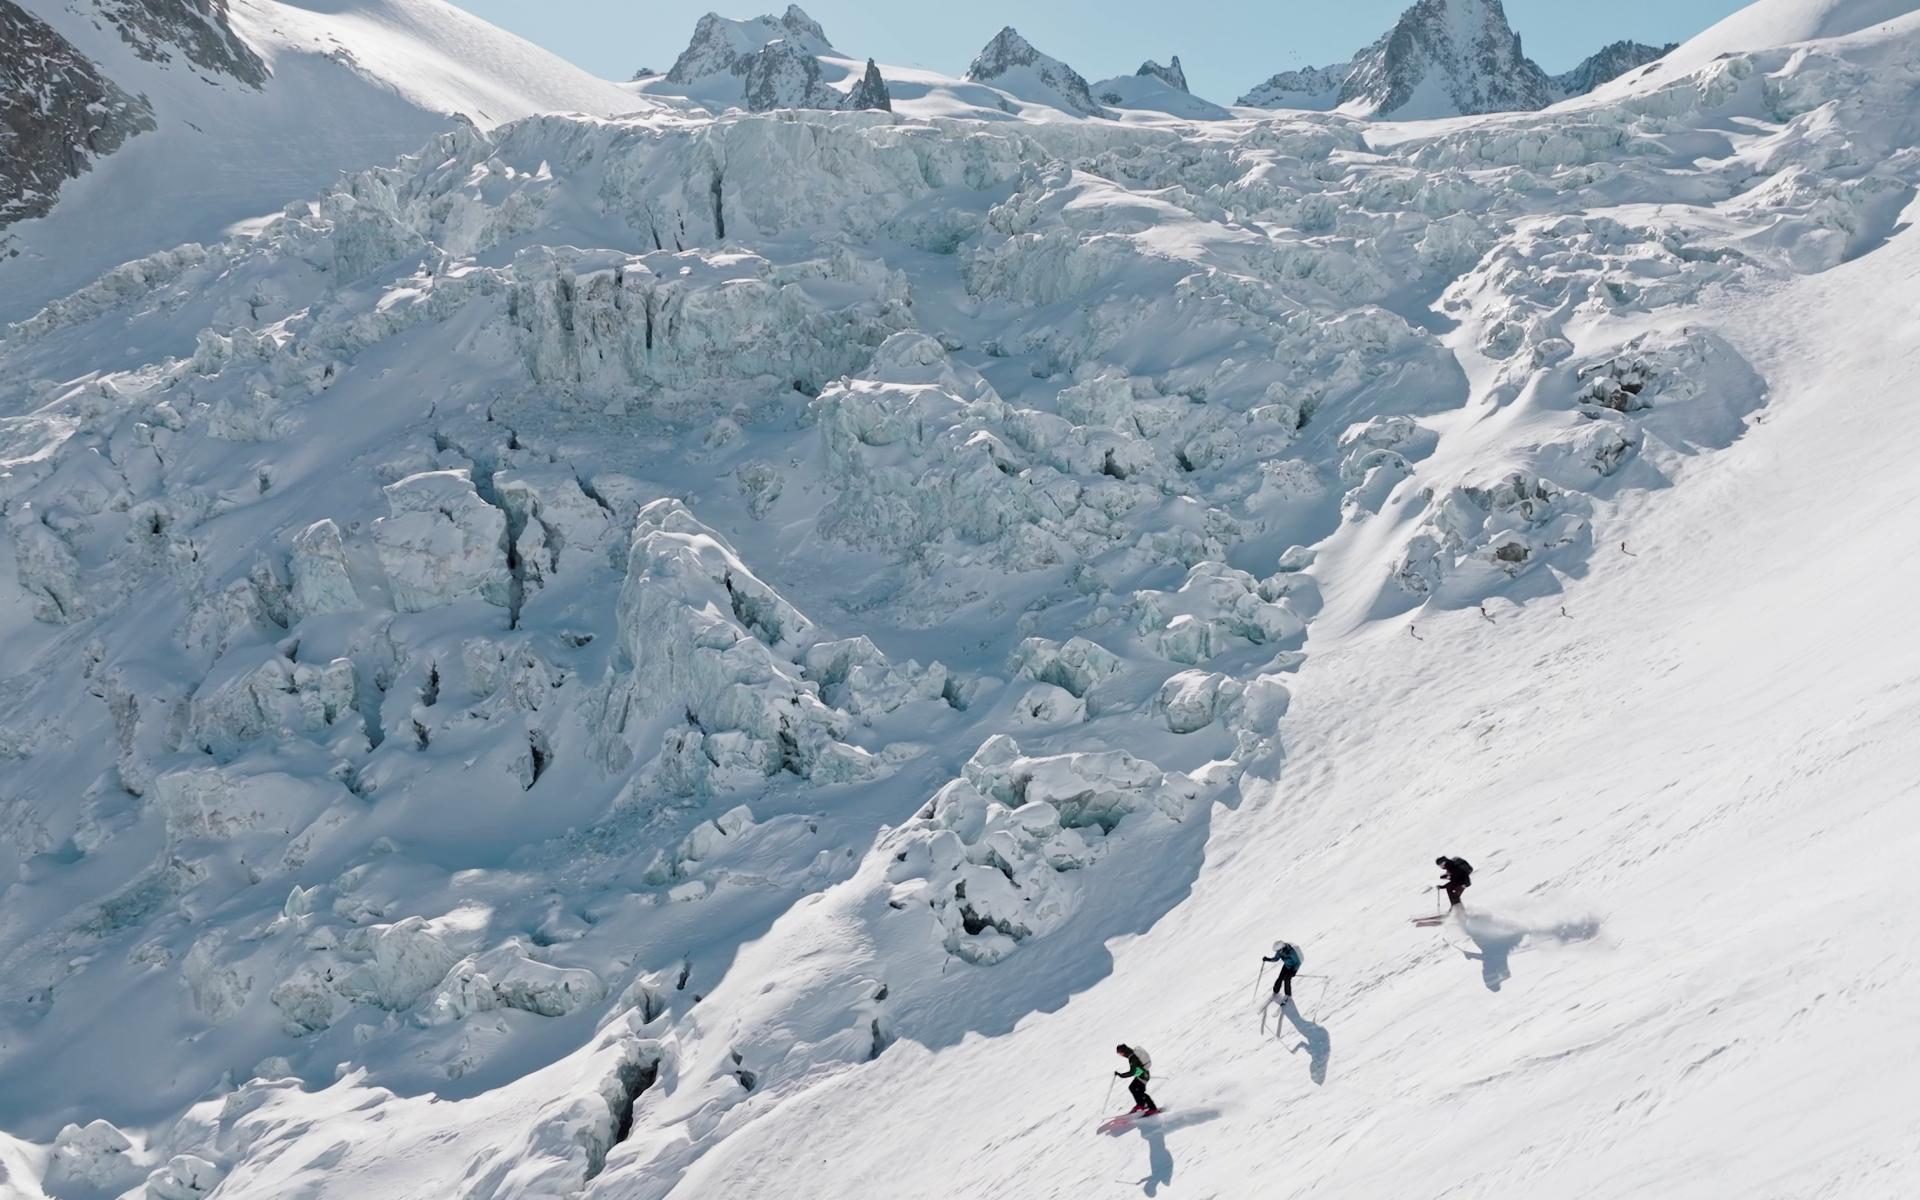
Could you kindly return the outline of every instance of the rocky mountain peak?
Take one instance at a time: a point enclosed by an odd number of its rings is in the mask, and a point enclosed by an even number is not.
[[[698,20],[692,40],[667,73],[668,81],[685,84],[702,77],[718,74],[747,75],[749,62],[773,41],[787,42],[789,51],[816,56],[834,51],[821,25],[797,5],[790,5],[781,16],[765,15],[745,20],[732,20],[711,11]]]
[[[1157,78],[1171,87],[1182,92],[1190,92],[1178,55],[1173,55],[1166,67],[1150,59],[1143,63],[1136,72],[1137,76]]]
[[[995,83],[1017,73],[1028,76],[1009,89],[1019,94],[1022,84],[1030,82],[1052,94],[1045,97],[1029,95],[1022,97],[1058,103],[1072,111],[1095,116],[1109,115],[1095,102],[1086,79],[1065,63],[1038,50],[1011,26],[1006,26],[986,45],[969,66],[965,79],[979,83]]]
[[[1549,76],[1527,55],[1499,0],[1419,0],[1403,13],[1393,28],[1347,63],[1277,73],[1241,98],[1241,104],[1272,108],[1341,109],[1375,117],[1421,118],[1538,109],[1566,97],[1584,93],[1671,50],[1628,41],[1615,42],[1561,76]]]
[[[1551,80],[1523,51],[1520,36],[1512,29],[1500,0],[1417,0],[1387,34],[1357,58],[1345,84],[1343,103],[1358,104],[1374,115],[1432,116],[1543,108],[1555,98]]]

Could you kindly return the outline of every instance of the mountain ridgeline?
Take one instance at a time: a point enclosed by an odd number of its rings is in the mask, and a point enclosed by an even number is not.
[[[1582,93],[1655,60],[1672,48],[1617,40],[1562,75],[1549,75],[1526,54],[1499,0],[1417,0],[1382,37],[1345,63],[1278,73],[1240,97],[1241,106],[1271,109],[1341,110],[1351,116],[1408,119],[1533,110]],[[645,94],[681,97],[711,112],[726,108],[893,109],[884,69],[835,49],[822,26],[795,4],[781,14],[735,20],[711,12],[698,21],[692,40],[665,75],[635,74]],[[915,85],[914,96],[942,94],[938,115],[1042,115],[1049,110],[1083,118],[1116,119],[1130,112],[1155,112],[1186,119],[1226,120],[1232,111],[1193,95],[1179,57],[1144,62],[1133,74],[1089,83],[1086,76],[1009,26],[1001,29],[974,57],[961,80]]]
[[[1625,73],[1642,67],[1672,50],[1625,40],[1614,42],[1562,75],[1550,76],[1525,54],[1520,36],[1513,30],[1500,0],[1418,0],[1382,37],[1345,63],[1278,73],[1240,98],[1242,105],[1274,109],[1339,109],[1356,115],[1410,119],[1532,110],[1587,92]]]

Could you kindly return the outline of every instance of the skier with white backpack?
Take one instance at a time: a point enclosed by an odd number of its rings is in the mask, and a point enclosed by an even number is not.
[[[1271,994],[1266,1003],[1271,1004],[1278,1000],[1283,1006],[1293,998],[1292,982],[1304,961],[1303,952],[1294,944],[1283,940],[1275,943],[1273,955],[1262,958],[1263,963],[1279,962],[1282,968],[1275,980]]]
[[[1115,1073],[1115,1078],[1126,1078],[1136,1106],[1130,1111],[1134,1114],[1152,1115],[1160,1111],[1158,1106],[1147,1092],[1146,1085],[1151,1076],[1151,1059],[1144,1049],[1132,1048],[1125,1044],[1118,1044],[1115,1051],[1126,1059],[1128,1069]]]

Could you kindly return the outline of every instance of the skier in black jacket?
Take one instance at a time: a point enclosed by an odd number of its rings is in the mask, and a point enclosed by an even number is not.
[[[1158,1112],[1159,1108],[1146,1091],[1146,1084],[1150,1078],[1149,1068],[1134,1051],[1124,1044],[1116,1046],[1116,1051],[1127,1059],[1127,1069],[1114,1075],[1118,1078],[1128,1078],[1130,1091],[1135,1101],[1133,1112],[1151,1115]]]
[[[1442,868],[1446,873],[1441,883],[1446,893],[1452,907],[1459,907],[1461,903],[1461,894],[1471,883],[1472,867],[1467,861],[1458,857],[1441,856],[1436,859],[1436,865]]]

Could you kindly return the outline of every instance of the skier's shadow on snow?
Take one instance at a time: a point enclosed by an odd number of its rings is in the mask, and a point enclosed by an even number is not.
[[[1510,958],[1515,949],[1530,938],[1566,944],[1592,939],[1599,931],[1598,919],[1588,918],[1537,928],[1517,925],[1507,920],[1482,914],[1474,914],[1461,917],[1460,926],[1477,947],[1477,951],[1460,950],[1466,959],[1480,961],[1483,980],[1488,990],[1498,992],[1511,975]]]
[[[1292,1022],[1302,1038],[1310,1057],[1310,1076],[1315,1085],[1325,1085],[1331,1050],[1331,1039],[1328,1031],[1325,1027],[1306,1018],[1293,1005],[1282,1009],[1284,1019]],[[1284,1034],[1286,1026],[1282,1023],[1276,1027],[1276,1036]],[[1291,1047],[1288,1052],[1293,1053],[1299,1047]]]
[[[1166,1135],[1171,1129],[1206,1122],[1220,1115],[1218,1109],[1196,1109],[1120,1124],[1111,1122],[1102,1130],[1112,1136],[1119,1136],[1130,1128],[1139,1132],[1147,1144],[1149,1153],[1149,1174],[1139,1181],[1146,1196],[1156,1196],[1160,1188],[1171,1183],[1174,1171],[1174,1162],[1166,1141]]]

